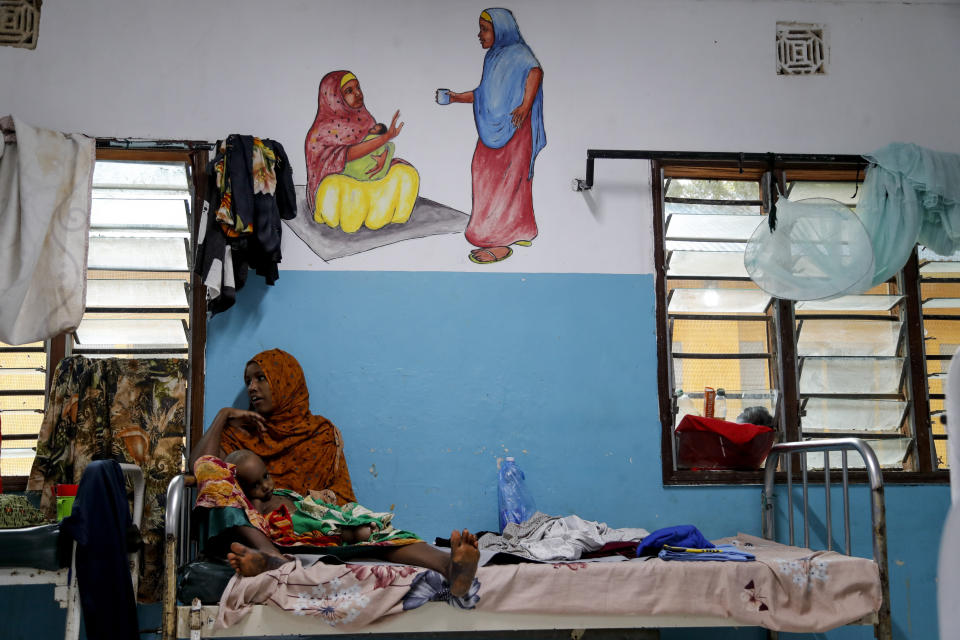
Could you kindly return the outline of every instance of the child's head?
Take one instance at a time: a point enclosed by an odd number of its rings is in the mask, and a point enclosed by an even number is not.
[[[775,419],[765,407],[761,406],[752,406],[744,409],[741,414],[737,417],[736,422],[764,426],[775,427]]]
[[[225,461],[236,466],[236,476],[241,488],[250,500],[270,500],[274,489],[274,483],[262,459],[254,452],[244,449],[239,449],[226,456]]]
[[[377,123],[370,129],[369,134],[372,135],[381,135],[387,132],[387,128],[385,124],[381,123]]]

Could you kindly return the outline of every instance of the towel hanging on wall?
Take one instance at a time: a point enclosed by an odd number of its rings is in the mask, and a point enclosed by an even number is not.
[[[87,252],[91,204],[91,188],[95,159],[95,140],[79,134],[66,134],[31,126],[18,117],[7,116],[0,125],[4,131],[16,130],[16,143],[0,143],[0,301],[0,341],[16,346],[42,340],[77,327],[82,317],[85,304]]]

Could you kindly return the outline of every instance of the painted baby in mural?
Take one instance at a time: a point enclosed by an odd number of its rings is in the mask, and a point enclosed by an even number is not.
[[[393,139],[400,134],[404,123],[399,121],[399,111],[395,112],[389,126],[378,124],[365,106],[363,93],[356,75],[344,69],[326,74],[320,83],[317,115],[305,139],[305,155],[307,167],[307,200],[317,222],[352,233],[363,227],[378,229],[388,224],[406,222],[412,213],[419,189],[419,176],[414,166],[394,156]]]

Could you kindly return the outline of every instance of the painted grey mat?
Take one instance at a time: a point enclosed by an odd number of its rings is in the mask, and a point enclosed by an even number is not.
[[[296,186],[298,213],[296,218],[283,222],[322,259],[328,261],[405,240],[441,234],[463,233],[469,220],[468,214],[423,197],[418,197],[408,222],[401,224],[389,224],[377,230],[362,227],[352,234],[314,221],[312,212],[307,207],[305,196],[305,186]]]

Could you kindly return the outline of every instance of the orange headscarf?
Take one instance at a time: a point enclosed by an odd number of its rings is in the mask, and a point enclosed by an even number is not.
[[[338,429],[324,417],[310,413],[309,394],[302,369],[294,357],[278,348],[255,355],[250,362],[256,362],[261,368],[270,386],[274,409],[266,418],[267,430],[262,436],[237,428],[225,430],[220,444],[227,453],[239,449],[248,449],[258,454],[264,461],[278,487],[291,489],[305,495],[311,490],[331,489],[336,495],[340,504],[356,501],[343,451],[342,437]]]

